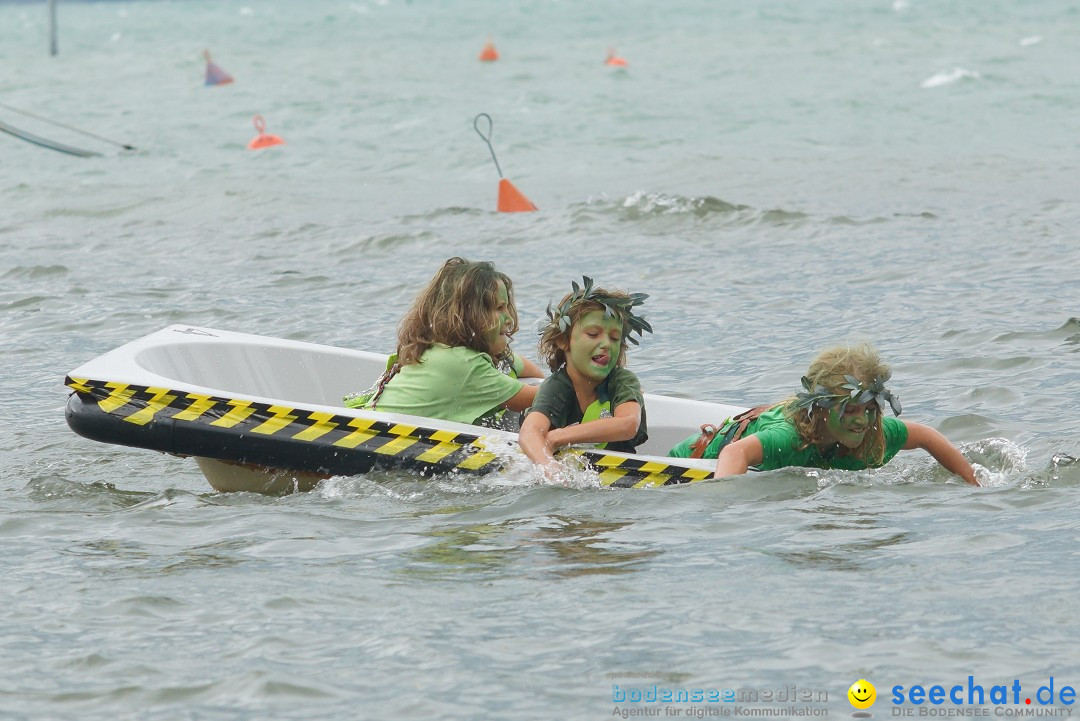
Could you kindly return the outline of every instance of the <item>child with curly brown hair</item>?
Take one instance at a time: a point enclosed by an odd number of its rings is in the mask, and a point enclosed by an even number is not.
[[[563,446],[588,443],[610,450],[632,452],[648,438],[643,397],[637,377],[625,368],[627,342],[638,344],[632,333],[653,332],[648,323],[632,311],[649,296],[642,294],[631,294],[594,287],[591,278],[583,277],[583,286],[573,283],[573,291],[562,298],[557,308],[548,308],[549,323],[542,332],[539,347],[540,357],[548,363],[552,373],[542,384],[521,428],[518,441],[525,454],[535,462],[547,466],[554,461],[553,451]]]

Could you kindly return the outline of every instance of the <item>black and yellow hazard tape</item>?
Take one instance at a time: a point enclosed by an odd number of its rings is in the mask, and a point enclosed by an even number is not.
[[[622,488],[642,488],[698,482],[712,478],[712,472],[695,468],[689,468],[662,462],[651,461],[632,457],[609,455],[593,451],[580,452],[592,468],[598,471],[601,485]]]
[[[502,467],[502,459],[490,450],[479,435],[262,403],[249,400],[191,393],[156,387],[67,377],[64,383],[74,391],[67,405],[67,423],[79,434],[95,440],[183,455],[197,456],[291,470],[336,475],[353,475],[376,468],[405,467],[427,472],[489,473]],[[571,451],[597,471],[603,486],[641,488],[701,481],[712,476],[707,471],[594,451]]]

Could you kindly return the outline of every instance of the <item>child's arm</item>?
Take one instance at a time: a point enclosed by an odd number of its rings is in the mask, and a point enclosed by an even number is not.
[[[641,406],[635,401],[628,401],[617,405],[612,416],[553,430],[548,433],[548,444],[552,450],[571,444],[626,441],[635,437],[640,426]]]
[[[527,456],[536,463],[546,466],[554,462],[554,451],[563,446],[577,443],[619,441],[631,439],[635,436],[640,425],[640,405],[636,402],[625,402],[616,407],[613,417],[600,419],[563,428],[552,429],[549,417],[542,412],[533,411],[525,418],[519,433],[519,444]]]
[[[518,356],[523,361],[523,368],[518,377],[521,378],[543,378],[545,376],[541,369],[533,362],[523,356]]]
[[[716,469],[714,473],[714,479],[733,475],[745,474],[750,466],[759,465],[763,459],[763,447],[756,435],[749,435],[724,447],[719,454]]]
[[[548,441],[551,423],[549,417],[541,412],[535,411],[528,414],[522,424],[519,434],[519,445],[528,458],[539,465],[548,466],[554,462],[554,457]]]
[[[962,478],[968,483],[976,486],[980,485],[975,477],[974,471],[971,465],[958,449],[954,446],[937,430],[921,424],[909,422],[905,422],[908,432],[908,438],[903,450],[923,449],[929,453],[945,468],[952,473]]]
[[[503,405],[510,410],[519,412],[528,409],[532,405],[539,388],[538,385],[523,384],[522,388]]]

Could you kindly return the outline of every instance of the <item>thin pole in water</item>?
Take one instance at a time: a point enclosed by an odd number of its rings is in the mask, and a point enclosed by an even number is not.
[[[57,0],[48,0],[49,22],[50,52],[50,56],[56,56],[58,52],[56,10]]]

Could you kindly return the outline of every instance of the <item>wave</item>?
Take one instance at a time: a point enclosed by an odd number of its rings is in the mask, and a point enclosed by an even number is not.
[[[17,266],[4,273],[0,278],[7,280],[12,279],[29,279],[34,280],[59,275],[65,275],[70,271],[66,266],[57,264],[47,265]]]
[[[991,340],[996,343],[1006,343],[1017,341],[1028,343],[1041,340],[1050,341],[1061,340],[1065,343],[1071,345],[1080,344],[1080,317],[1070,317],[1060,326],[1051,330],[1019,331],[1012,331],[1001,334]]]
[[[426,222],[446,217],[452,217],[464,215],[469,216],[480,216],[488,214],[488,211],[476,208],[463,207],[457,206],[449,206],[451,207],[438,208],[426,213],[407,215],[401,218],[401,222]]]
[[[958,67],[955,67],[950,70],[939,72],[923,81],[920,85],[921,88],[934,88],[952,84],[965,79],[978,79],[982,76],[977,72]]]
[[[694,197],[637,191],[623,200],[622,208],[627,209],[631,215],[637,214],[646,216],[655,215],[670,215],[691,214],[700,217],[713,213],[729,213],[749,210],[748,206],[732,204],[712,196]]]
[[[602,199],[590,199],[585,203],[572,206],[574,221],[587,221],[599,216],[613,216],[626,221],[636,221],[660,218],[681,218],[716,219],[732,225],[789,225],[801,223],[809,218],[808,214],[780,209],[765,210],[728,202],[712,196],[687,196],[638,190],[622,200]]]
[[[358,252],[377,250],[395,250],[408,247],[414,244],[423,244],[431,242],[436,236],[430,231],[425,230],[414,233],[391,233],[383,235],[373,235],[349,242],[336,249],[330,250],[330,255],[347,258],[352,257]]]

